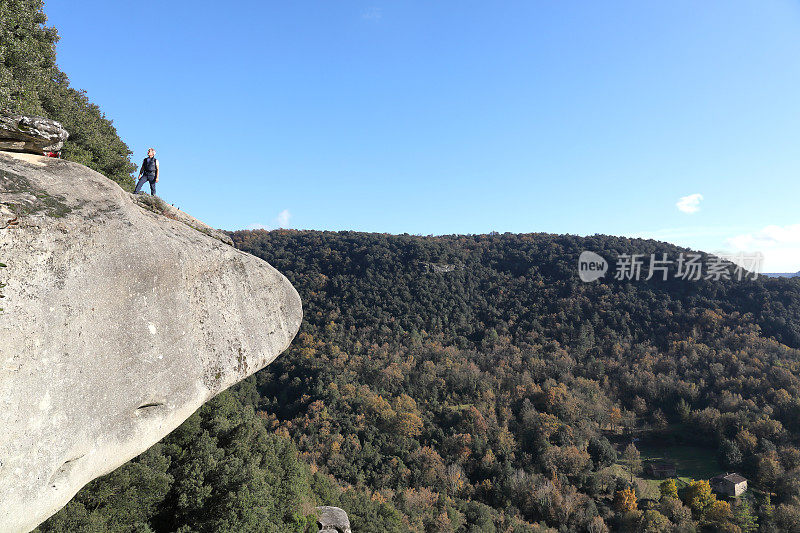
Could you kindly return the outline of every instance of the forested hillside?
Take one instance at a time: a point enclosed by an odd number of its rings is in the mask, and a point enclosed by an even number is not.
[[[0,0],[0,109],[7,108],[14,112],[47,117],[61,122],[70,135],[61,152],[64,158],[87,166],[106,175],[127,190],[132,188],[131,174],[135,169],[129,158],[131,151],[118,135],[112,123],[95,104],[91,103],[85,93],[72,87],[67,76],[56,64],[56,46],[58,34],[55,28],[46,26],[42,0]]]
[[[598,236],[586,238],[542,234],[425,237],[281,230],[232,233],[237,247],[264,258],[287,275],[303,297],[305,322],[291,348],[265,369],[205,407],[164,442],[115,473],[92,483],[63,511],[43,526],[42,531],[69,531],[63,524],[104,523],[102,530],[129,531],[134,516],[140,531],[314,530],[307,517],[313,504],[340,505],[349,512],[355,531],[479,532],[584,531],[797,531],[800,526],[800,279],[617,281],[610,276],[589,284],[577,277],[577,256],[587,248],[610,258],[622,252],[679,254],[681,250],[663,243]],[[703,468],[662,487],[642,473],[642,461],[654,446],[677,458],[686,453]],[[728,501],[709,492],[708,477],[722,471],[740,472],[751,484],[745,497]],[[272,506],[267,520],[253,500]]]
[[[572,531],[637,530],[748,529],[751,518],[759,521],[763,531],[800,528],[800,351],[800,282],[788,279],[668,281],[617,281],[610,277],[588,285],[577,278],[577,258],[582,250],[594,250],[609,258],[619,253],[666,253],[675,258],[681,250],[663,243],[600,236],[508,235],[421,237],[342,232],[252,231],[233,234],[237,247],[266,259],[289,277],[305,301],[305,323],[292,349],[257,376],[258,410],[277,433],[290,436],[306,461],[345,483],[373,491],[373,498],[393,503],[414,531],[506,531],[511,517]],[[708,449],[718,462],[709,468],[740,472],[750,480],[750,497],[741,503],[692,500],[699,483],[681,491],[683,501],[649,496],[633,505],[620,503],[638,459],[632,439]]]

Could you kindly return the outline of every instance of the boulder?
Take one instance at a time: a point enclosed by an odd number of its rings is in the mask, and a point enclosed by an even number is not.
[[[318,515],[318,525],[320,528],[320,533],[351,533],[351,529],[349,519],[346,512],[342,509],[338,507],[326,506],[320,506],[316,508]]]
[[[39,155],[47,151],[60,151],[69,134],[59,122],[41,117],[15,114],[5,109],[0,111],[0,150],[8,150],[35,153]]]
[[[303,315],[299,296],[287,279],[263,260],[237,250],[202,230],[143,206],[117,184],[77,163],[22,153],[0,152],[0,317],[0,532],[27,532],[65,505],[84,484],[135,457],[177,427],[205,401],[265,366],[286,349],[298,330]]]

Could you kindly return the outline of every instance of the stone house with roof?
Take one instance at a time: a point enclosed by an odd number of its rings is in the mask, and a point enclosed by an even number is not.
[[[736,473],[727,473],[716,476],[710,480],[710,484],[713,491],[728,496],[737,497],[746,491],[748,487],[746,478]]]

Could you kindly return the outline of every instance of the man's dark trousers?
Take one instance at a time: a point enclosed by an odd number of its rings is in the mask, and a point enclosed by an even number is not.
[[[134,194],[138,194],[145,182],[149,182],[150,187],[151,191],[151,195],[156,196],[156,179],[155,175],[152,176],[144,175],[139,179],[135,189]]]

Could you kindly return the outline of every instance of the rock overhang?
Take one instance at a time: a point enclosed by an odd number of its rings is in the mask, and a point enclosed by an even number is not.
[[[0,423],[0,493],[4,493],[4,505],[0,512],[0,531],[28,531],[65,504],[86,482],[115,468],[161,439],[211,397],[270,363],[293,340],[303,316],[299,296],[287,279],[266,263],[177,220],[144,208],[111,181],[79,164],[33,155],[0,153],[0,264],[0,283],[5,283],[0,316]]]

